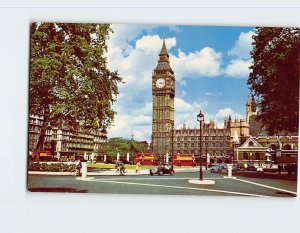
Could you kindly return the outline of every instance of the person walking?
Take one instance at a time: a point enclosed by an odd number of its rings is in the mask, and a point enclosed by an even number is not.
[[[136,164],[136,173],[139,173],[140,168],[141,164],[139,160]]]

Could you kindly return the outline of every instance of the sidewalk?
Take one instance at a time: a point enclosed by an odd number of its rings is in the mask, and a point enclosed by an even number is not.
[[[33,171],[29,171],[28,174],[31,175],[47,175],[52,176],[50,175],[57,176],[70,176],[75,175],[75,172],[47,172]],[[119,173],[116,173],[116,169],[111,169],[109,170],[102,170],[95,172],[88,172],[88,176],[119,176]],[[149,175],[149,170],[141,170],[137,173],[136,174],[135,170],[127,170],[127,173],[126,171],[125,176],[132,176],[145,175]],[[175,168],[175,173],[180,173],[195,172],[199,170],[199,167],[193,167],[191,168]]]

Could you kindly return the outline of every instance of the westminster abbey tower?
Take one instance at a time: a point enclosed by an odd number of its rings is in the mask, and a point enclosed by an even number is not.
[[[172,142],[174,126],[174,108],[175,86],[175,78],[174,73],[170,65],[169,59],[169,55],[164,41],[159,56],[158,64],[154,70],[152,77],[152,85],[153,107],[152,134],[152,148],[155,155],[159,155],[172,154]]]

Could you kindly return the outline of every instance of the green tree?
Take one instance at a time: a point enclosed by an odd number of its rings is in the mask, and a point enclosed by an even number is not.
[[[118,93],[118,83],[123,81],[116,71],[110,71],[106,66],[107,64],[105,54],[107,50],[106,41],[111,30],[109,24],[39,23],[33,23],[31,26],[30,74],[29,97],[29,110],[31,114],[43,116],[44,119],[36,149],[41,149],[45,136],[46,128],[59,122],[63,122],[74,130],[83,129],[106,132],[107,127],[110,125],[115,113],[111,107]]]
[[[138,152],[145,152],[148,150],[144,146],[136,141],[122,138],[110,138],[107,143],[104,145],[106,154],[109,155],[116,157],[117,153],[118,153],[123,156],[127,155],[128,152],[131,156],[133,156]]]
[[[250,68],[252,69],[247,82],[253,95],[256,97],[258,105],[258,120],[261,121],[266,130],[272,135],[280,133],[293,133],[298,132],[299,110],[299,74],[300,52],[300,28],[285,28],[257,27],[255,30],[252,54],[253,64]]]

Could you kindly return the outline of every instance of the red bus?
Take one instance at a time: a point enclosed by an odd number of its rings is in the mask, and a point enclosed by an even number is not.
[[[196,163],[194,154],[177,154],[173,156],[173,165],[176,166],[196,166]]]
[[[32,150],[30,153],[31,158],[33,159],[37,156],[44,158],[51,158],[52,156],[50,150],[42,150],[38,151],[36,150]]]
[[[140,162],[143,165],[154,165],[155,160],[156,162],[156,157],[151,153],[136,153],[135,157],[135,161],[136,163]]]

